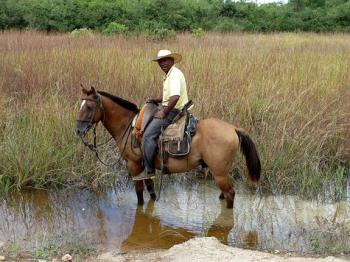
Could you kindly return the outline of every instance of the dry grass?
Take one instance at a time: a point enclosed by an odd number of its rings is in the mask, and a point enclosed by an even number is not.
[[[91,85],[135,102],[140,105],[146,98],[160,94],[162,74],[159,68],[149,60],[162,48],[178,51],[185,57],[179,66],[187,78],[190,98],[195,101],[195,114],[201,118],[216,117],[235,123],[248,130],[256,143],[261,156],[263,168],[263,185],[279,190],[300,188],[307,192],[309,186],[319,187],[327,180],[332,180],[335,173],[342,179],[347,171],[341,165],[350,165],[350,35],[284,34],[226,34],[209,34],[199,40],[187,34],[178,35],[176,40],[157,42],[150,41],[142,37],[106,37],[98,35],[91,37],[72,37],[66,34],[47,34],[35,32],[5,32],[0,34],[0,89],[2,93],[0,104],[2,114],[0,135],[2,139],[0,147],[7,157],[0,156],[0,183],[4,183],[6,177],[19,188],[24,185],[19,178],[21,174],[20,167],[10,171],[7,163],[14,160],[14,152],[9,150],[8,142],[21,139],[16,152],[22,156],[19,165],[30,158],[34,162],[37,157],[44,158],[49,162],[50,154],[28,152],[25,145],[38,144],[39,149],[44,144],[54,150],[59,150],[64,155],[69,152],[68,160],[46,168],[37,173],[35,168],[25,177],[29,179],[33,176],[45,177],[54,170],[63,169],[61,183],[71,172],[71,166],[77,167],[73,172],[78,173],[95,166],[88,157],[78,161],[83,148],[73,152],[80,142],[73,137],[74,118],[78,108],[80,92],[79,84]],[[43,132],[39,141],[26,136],[31,128],[36,128]],[[27,123],[18,123],[23,115],[27,115]],[[239,161],[237,170],[242,171],[244,162]]]

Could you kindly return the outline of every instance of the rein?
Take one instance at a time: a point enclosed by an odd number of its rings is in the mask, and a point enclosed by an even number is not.
[[[112,136],[106,141],[100,144],[97,144],[97,135],[96,130],[97,124],[98,123],[94,124],[93,133],[93,143],[88,143],[90,142],[85,141],[83,137],[81,137],[81,139],[85,146],[89,148],[91,151],[95,152],[96,158],[104,165],[108,167],[114,167],[120,160],[125,150],[128,139],[131,133],[131,128],[132,120],[128,125],[123,134],[118,141],[115,142],[117,143],[122,142],[125,136],[127,132],[128,133],[127,138],[125,141],[124,146],[121,148],[123,149],[117,161],[113,164],[108,164],[103,161],[100,157],[99,155],[98,148],[99,147],[106,144],[114,138]],[[129,133],[128,131],[129,129]]]
[[[117,143],[122,142],[126,134],[127,133],[128,133],[127,138],[124,144],[123,149],[117,161],[113,164],[108,164],[103,161],[100,157],[99,155],[98,148],[99,147],[106,144],[112,140],[113,138],[112,136],[104,142],[99,144],[97,144],[97,135],[96,131],[97,125],[99,123],[92,124],[95,115],[97,110],[97,107],[95,107],[94,111],[91,115],[91,116],[90,120],[82,120],[78,119],[77,121],[82,122],[88,122],[88,124],[84,131],[85,135],[93,125],[93,143],[89,143],[89,142],[84,140],[82,136],[80,137],[84,145],[90,149],[91,151],[95,152],[96,158],[104,165],[108,167],[114,167],[120,160],[125,150],[130,133],[132,124],[133,118],[131,120],[128,124],[121,137],[115,142]],[[105,120],[106,115],[102,102],[101,97],[98,93],[98,97],[97,100],[95,100],[87,98],[82,98],[82,100],[86,100],[94,102],[97,104],[98,108],[103,114],[103,120],[100,121],[104,122]]]

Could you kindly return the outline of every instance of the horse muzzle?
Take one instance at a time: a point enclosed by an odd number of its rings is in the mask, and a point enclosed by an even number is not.
[[[80,137],[84,137],[88,131],[92,126],[92,124],[88,122],[83,121],[79,121],[78,119],[76,126],[76,130],[75,131],[76,135]]]

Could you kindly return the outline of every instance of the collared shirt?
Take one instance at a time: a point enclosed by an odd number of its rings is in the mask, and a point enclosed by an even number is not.
[[[188,102],[187,88],[185,78],[182,72],[174,65],[164,77],[163,86],[163,92],[162,105],[164,106],[168,106],[169,97],[177,95],[180,96],[178,101],[176,105],[175,106],[176,109],[182,109],[184,105]]]

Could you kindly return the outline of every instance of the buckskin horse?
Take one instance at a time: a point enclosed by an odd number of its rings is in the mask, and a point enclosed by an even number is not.
[[[261,167],[259,157],[254,143],[245,131],[221,120],[217,119],[203,119],[198,122],[196,133],[192,139],[192,145],[190,153],[185,157],[180,159],[168,158],[168,169],[170,173],[179,173],[188,171],[194,169],[200,165],[208,167],[222,193],[219,198],[226,199],[227,208],[233,208],[235,193],[229,174],[235,156],[240,147],[245,158],[250,180],[254,182],[258,182],[260,178]],[[76,134],[83,138],[89,130],[100,121],[115,140],[118,147],[121,153],[121,157],[127,162],[127,167],[131,176],[135,176],[143,171],[141,150],[133,147],[130,134],[132,130],[131,124],[133,119],[139,111],[138,107],[134,104],[121,98],[102,91],[96,91],[92,86],[90,90],[82,89],[83,95],[76,126]],[[152,199],[156,199],[153,180],[147,179],[143,181],[134,181],[139,206],[144,204],[143,196],[144,182],[148,190]],[[161,162],[160,158],[158,155],[155,160],[156,168],[160,170]]]

